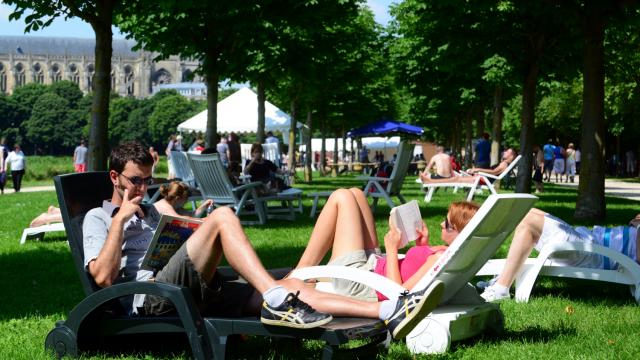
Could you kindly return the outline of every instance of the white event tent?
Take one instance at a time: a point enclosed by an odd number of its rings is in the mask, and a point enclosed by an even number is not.
[[[237,133],[256,132],[258,124],[258,103],[257,94],[248,88],[241,88],[236,92],[217,103],[217,131],[220,133],[228,133],[233,131]],[[265,131],[287,131],[290,126],[290,116],[268,101],[265,101]],[[204,133],[206,129],[208,111],[205,110],[178,125],[177,130],[181,132],[200,132]],[[299,122],[298,127],[303,126]]]
[[[390,138],[380,137],[369,137],[361,139],[363,146],[371,150],[397,149],[400,141],[400,136],[395,136]],[[322,139],[318,138],[312,138],[312,152],[321,151],[321,147]],[[335,138],[326,138],[326,151],[333,151]],[[346,145],[347,151],[351,150],[351,139],[347,137]],[[338,139],[338,150],[342,151],[342,139]],[[298,150],[302,151],[306,151],[306,147],[303,143]]]

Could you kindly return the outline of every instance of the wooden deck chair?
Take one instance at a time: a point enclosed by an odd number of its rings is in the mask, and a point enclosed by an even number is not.
[[[193,212],[197,209],[196,201],[202,198],[200,191],[186,153],[181,151],[171,151],[171,160],[173,165],[176,178],[180,178],[180,181],[188,185],[191,194],[188,199],[191,203]],[[154,198],[158,198],[159,193],[157,191]],[[152,198],[151,204],[156,199]]]
[[[158,333],[185,334],[191,348],[193,358],[224,360],[228,335],[239,334],[319,340],[323,342],[323,359],[330,359],[339,346],[353,339],[370,340],[359,349],[364,350],[385,340],[388,332],[380,320],[373,319],[351,318],[337,318],[325,326],[307,330],[268,326],[261,323],[258,317],[225,318],[219,317],[203,318],[197,308],[189,290],[183,287],[157,282],[134,282],[118,284],[102,289],[97,286],[84,267],[82,224],[86,212],[95,207],[101,206],[103,200],[111,197],[113,188],[107,172],[88,172],[55,176],[54,181],[71,252],[86,297],[72,309],[66,321],[58,321],[46,337],[45,348],[60,358],[64,356],[77,357],[88,343],[102,345],[102,340],[114,336],[123,336]],[[129,316],[116,299],[133,294],[149,294],[165,297],[174,304],[177,312],[166,316]],[[218,269],[225,280],[233,280],[236,276],[230,268],[222,267]],[[283,270],[273,276],[285,276]]]
[[[489,196],[471,220],[433,266],[411,291],[424,289],[437,280],[444,282],[445,290],[440,307],[419,324],[407,337],[407,343],[411,351],[433,353],[446,351],[452,341],[464,339],[478,334],[486,328],[501,328],[502,316],[495,304],[486,304],[468,283],[478,271],[493,255],[531,208],[538,197],[528,194],[500,194]],[[295,270],[291,276],[302,279],[342,278],[366,284],[389,298],[396,296],[406,290],[398,284],[384,277],[372,272],[341,266],[316,266]]]
[[[539,276],[551,276],[602,281],[626,285],[630,286],[631,295],[635,298],[636,302],[640,304],[640,265],[632,259],[625,255],[616,251],[600,245],[591,243],[558,241],[546,244],[541,250],[536,258],[530,258],[526,260],[521,269],[515,278],[515,300],[519,302],[528,302],[535,282]],[[610,269],[576,267],[566,266],[553,259],[554,255],[571,253],[572,252],[580,252],[603,256],[603,262],[617,263],[617,267]],[[477,275],[496,275],[500,274],[505,265],[506,259],[495,259],[489,261],[480,270]]]
[[[257,216],[257,220],[252,221],[242,220],[242,224],[265,224],[267,219],[263,203],[255,190],[264,186],[261,182],[253,182],[235,187],[231,182],[218,154],[196,154],[188,153],[187,156],[196,180],[200,187],[200,190],[203,200],[212,199],[215,207],[224,206],[231,206],[239,217],[245,215],[253,215]]]
[[[24,244],[28,238],[36,238],[39,240],[43,239],[46,232],[64,232],[65,230],[63,223],[59,222],[57,223],[53,223],[39,226],[35,227],[29,227],[24,229],[20,241],[20,245]]]
[[[388,178],[382,177],[371,177],[363,176],[357,177],[357,179],[366,181],[364,192],[366,195],[373,198],[372,208],[374,212],[379,198],[383,198],[387,203],[390,208],[396,206],[392,199],[392,195],[397,197],[403,205],[406,201],[400,193],[413,155],[414,144],[404,141],[399,144],[397,158],[394,164],[392,172]]]

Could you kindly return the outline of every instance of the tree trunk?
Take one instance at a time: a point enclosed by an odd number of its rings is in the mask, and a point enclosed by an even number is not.
[[[312,111],[309,109],[307,112],[307,119],[306,123],[307,129],[306,128],[307,136],[305,140],[306,146],[306,154],[304,166],[304,176],[305,182],[310,183],[312,182],[312,160],[313,155],[312,148]]]
[[[585,32],[584,53],[582,130],[581,137],[581,150],[582,156],[577,200],[576,205],[575,218],[584,220],[597,221],[604,220],[606,213],[604,191],[605,167],[605,145],[606,131],[604,117],[604,47],[603,43],[604,33],[604,22],[600,13],[594,9],[590,9],[589,2],[586,2],[584,30]]]
[[[218,89],[219,75],[215,66],[208,66],[206,72],[205,77],[207,85],[207,121],[205,137],[206,147],[214,147],[218,143],[217,124],[217,113]]]
[[[473,153],[472,144],[472,133],[473,129],[472,124],[472,116],[473,112],[471,106],[468,110],[465,117],[465,154],[464,163],[466,167],[472,167],[472,151]]]
[[[258,124],[256,136],[258,142],[263,143],[265,139],[265,87],[264,80],[258,80],[258,86],[257,90],[258,90],[257,96],[258,100],[258,109],[257,107],[258,115]]]
[[[451,134],[451,145],[450,145],[452,153],[457,156],[460,152],[460,147],[459,149],[460,141],[460,137],[461,131],[460,126],[460,122],[458,117],[453,118],[453,131]]]
[[[499,84],[494,90],[494,99],[492,113],[493,124],[492,125],[492,134],[491,157],[491,165],[499,164],[500,159],[500,144],[502,140],[502,125],[504,116],[503,105],[503,87]]]
[[[320,174],[322,177],[326,176],[326,170],[325,172],[326,166],[326,138],[323,130],[322,132],[321,150],[320,153],[319,166]],[[324,131],[324,126],[323,125],[323,129]]]
[[[516,184],[516,192],[523,193],[530,193],[532,180],[532,160],[533,143],[535,128],[535,106],[536,88],[539,71],[539,65],[536,58],[533,58],[528,65],[527,73],[525,79],[523,88],[522,99],[521,129],[520,140],[520,151],[522,158],[519,162],[518,174]]]
[[[480,139],[485,131],[484,105],[480,104],[479,105],[476,110],[476,128],[477,138]]]
[[[97,11],[97,20],[91,23],[96,38],[95,57],[94,93],[91,110],[91,121],[89,135],[89,146],[88,169],[91,171],[103,171],[107,170],[107,158],[109,154],[108,143],[108,130],[109,106],[111,86],[112,29],[111,29],[113,14],[113,4],[109,1],[99,1],[96,3]]]
[[[297,127],[297,110],[296,101],[294,98],[291,102],[291,114],[290,112],[291,122],[289,132],[289,146],[288,150],[289,166],[292,171],[295,171],[296,167],[295,150],[296,146],[296,142],[295,135]],[[293,185],[295,177],[291,177],[291,182]]]

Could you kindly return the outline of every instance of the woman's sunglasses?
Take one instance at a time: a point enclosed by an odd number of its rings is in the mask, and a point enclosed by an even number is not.
[[[447,216],[445,219],[445,229],[448,230],[455,230],[451,223],[449,221]]]

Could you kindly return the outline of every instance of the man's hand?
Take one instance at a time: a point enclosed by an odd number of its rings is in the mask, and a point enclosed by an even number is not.
[[[143,218],[144,214],[140,206],[141,200],[142,202],[142,197],[140,196],[135,197],[132,199],[129,198],[129,193],[128,188],[124,190],[123,200],[119,210],[115,217],[116,217],[125,222],[129,220],[135,214],[137,214],[139,218]]]

